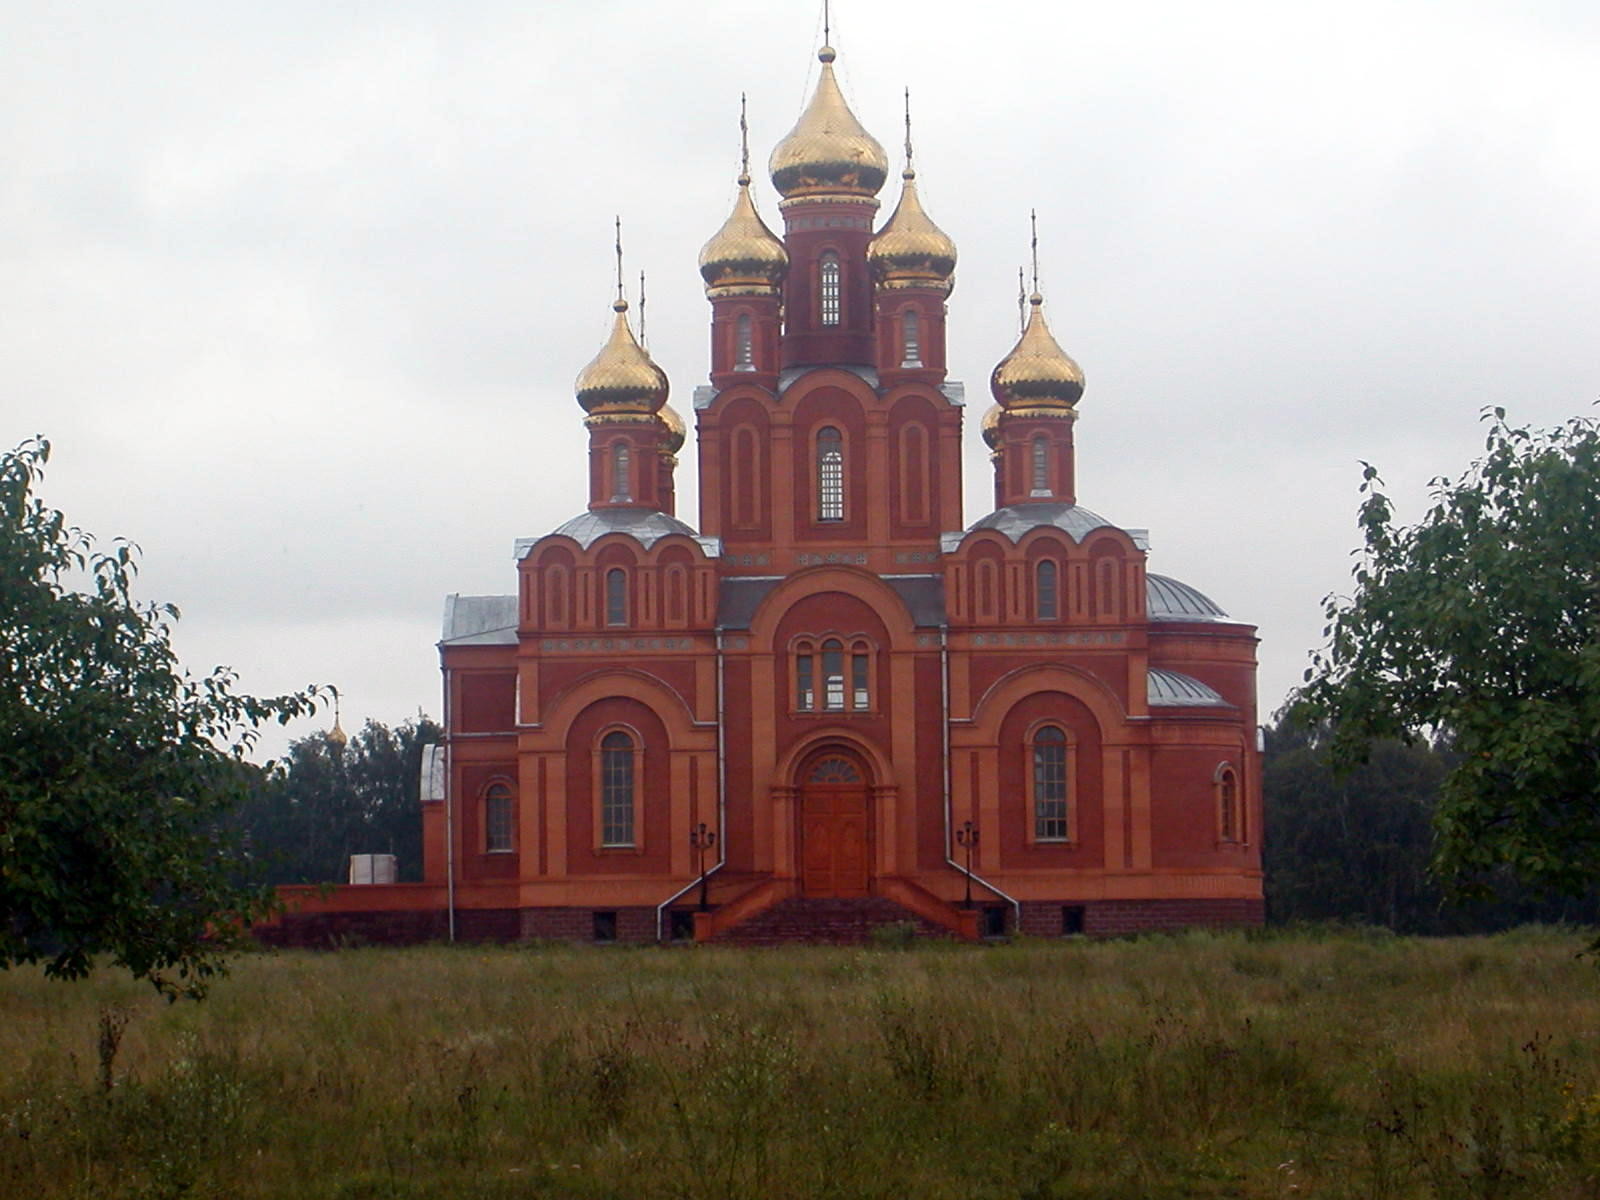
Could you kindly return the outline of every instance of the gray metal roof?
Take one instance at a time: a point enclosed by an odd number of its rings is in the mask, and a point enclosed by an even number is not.
[[[781,577],[739,577],[724,579],[720,585],[717,624],[726,629],[748,629],[755,612],[772,589],[782,582]],[[882,576],[883,581],[895,591],[911,616],[913,625],[917,627],[937,627],[945,621],[945,611],[942,578],[924,574]]]
[[[1182,621],[1187,622],[1230,621],[1228,614],[1209,598],[1191,586],[1170,577],[1146,573],[1147,614],[1150,621]]]
[[[468,596],[450,593],[445,600],[442,642],[454,645],[492,645],[517,643],[517,596]]]
[[[1032,530],[1043,527],[1054,527],[1067,532],[1080,545],[1090,533],[1101,528],[1120,528],[1102,516],[1081,506],[1057,502],[1037,502],[1004,507],[989,514],[970,526],[966,533],[987,529],[999,531],[1015,543]],[[1148,531],[1141,529],[1122,529],[1140,549],[1148,549]],[[954,549],[966,534],[948,534],[944,534],[944,548],[947,552]]]
[[[1230,707],[1220,694],[1203,682],[1178,672],[1152,667],[1147,670],[1147,702],[1150,706],[1173,707]]]
[[[682,521],[657,510],[640,507],[623,507],[585,511],[566,522],[548,536],[568,536],[586,549],[601,537],[611,533],[623,533],[632,537],[647,549],[663,537],[680,534],[696,540],[709,557],[716,557],[720,552],[720,539],[699,536],[694,529]],[[535,543],[543,539],[523,538],[516,541],[516,557],[520,560]]]

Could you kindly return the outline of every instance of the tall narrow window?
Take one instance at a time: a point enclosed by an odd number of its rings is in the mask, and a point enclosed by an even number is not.
[[[567,620],[567,601],[568,579],[566,570],[559,566],[553,566],[547,569],[545,576],[546,599],[545,604],[545,619],[547,625],[558,628],[563,627]]]
[[[505,784],[496,783],[487,788],[484,798],[485,851],[492,853],[508,852],[513,849],[512,830],[512,802],[510,790]]]
[[[1034,495],[1046,495],[1050,494],[1049,479],[1048,446],[1045,437],[1035,437],[1031,443],[1032,465],[1032,490]]]
[[[844,648],[841,642],[831,639],[822,643],[822,663],[824,707],[829,710],[844,710],[845,703]]]
[[[735,369],[742,371],[754,371],[753,354],[753,342],[752,319],[748,314],[740,314],[736,321],[735,352]]]
[[[908,309],[903,312],[901,328],[902,336],[903,367],[921,367],[919,319],[918,313],[913,309]]]
[[[628,622],[627,574],[620,568],[613,568],[607,572],[605,579],[606,607],[606,625],[611,626],[625,626]]]
[[[842,437],[838,429],[830,426],[819,431],[816,444],[817,470],[818,519],[824,521],[838,521],[844,518],[844,475]]]
[[[810,711],[815,705],[814,670],[813,647],[809,644],[802,644],[797,649],[795,661],[796,675],[796,708],[802,711]]]
[[[613,445],[612,452],[613,482],[613,501],[632,500],[631,475],[631,457],[628,445],[623,442],[618,442]]]
[[[601,845],[608,847],[634,846],[635,842],[635,747],[632,739],[626,732],[614,731],[604,737],[601,744]]]
[[[838,256],[830,251],[823,254],[819,263],[819,288],[821,324],[825,326],[837,326],[841,319],[841,268]]]
[[[666,613],[668,621],[674,624],[681,624],[686,621],[686,571],[681,565],[673,564],[666,569]]]
[[[1037,563],[1035,596],[1037,619],[1042,621],[1057,620],[1059,611],[1057,581],[1057,567],[1053,561],[1045,560]]]
[[[854,710],[863,711],[870,707],[870,659],[868,653],[858,648],[852,652],[852,695],[851,706]]]
[[[1034,841],[1065,841],[1069,838],[1067,771],[1067,744],[1064,732],[1055,726],[1044,726],[1036,731],[1032,745],[1034,829]]]
[[[1231,764],[1223,763],[1218,768],[1214,776],[1217,798],[1219,839],[1224,842],[1237,842],[1242,840],[1240,819],[1237,775]]]

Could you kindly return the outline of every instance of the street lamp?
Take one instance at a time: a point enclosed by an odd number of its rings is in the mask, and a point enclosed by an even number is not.
[[[691,828],[689,836],[691,848],[697,852],[700,880],[699,911],[704,912],[708,911],[708,881],[705,869],[705,853],[716,844],[718,834],[708,829],[706,822],[702,822]]]
[[[957,830],[955,836],[958,844],[964,848],[966,853],[965,894],[962,907],[970,910],[973,906],[971,890],[973,852],[979,841],[980,834],[973,821],[966,819],[961,829]]]

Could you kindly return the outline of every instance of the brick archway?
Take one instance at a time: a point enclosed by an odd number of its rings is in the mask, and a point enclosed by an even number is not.
[[[843,746],[832,745],[817,750],[802,761],[795,777],[798,802],[800,892],[808,897],[859,897],[869,895],[872,854],[872,785],[866,763],[859,754]]]

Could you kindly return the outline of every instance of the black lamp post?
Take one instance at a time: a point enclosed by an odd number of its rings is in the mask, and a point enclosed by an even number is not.
[[[704,821],[691,828],[689,836],[691,848],[697,852],[700,878],[700,887],[699,910],[703,912],[708,911],[708,881],[705,870],[705,853],[716,844],[717,834],[709,829]]]
[[[971,888],[973,851],[979,841],[980,834],[973,821],[966,819],[961,829],[957,830],[955,836],[958,843],[966,851],[965,893],[963,908],[972,909],[972,899]]]

